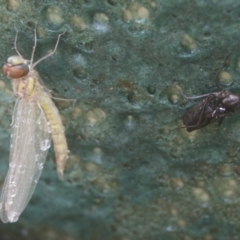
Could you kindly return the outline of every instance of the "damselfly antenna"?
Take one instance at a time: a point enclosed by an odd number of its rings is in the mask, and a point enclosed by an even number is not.
[[[53,51],[44,56],[34,63],[33,64],[35,52],[37,44],[37,33],[36,29],[37,27],[37,23],[36,26],[34,29],[34,45],[32,49],[32,52],[30,62],[30,70],[32,69],[38,64],[45,59],[51,56],[56,52],[60,39],[60,37],[67,31],[65,30],[60,34],[59,34]],[[20,58],[24,59],[20,53],[17,47],[17,43],[18,35],[19,31],[17,29],[15,25],[16,33],[14,44],[14,48],[16,52]]]

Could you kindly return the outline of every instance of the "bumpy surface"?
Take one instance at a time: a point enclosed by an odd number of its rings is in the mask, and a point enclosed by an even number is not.
[[[239,153],[240,133],[239,112],[225,119],[221,127],[214,124],[188,134],[185,129],[174,129],[181,126],[181,117],[194,102],[182,98],[176,89],[171,87],[173,81],[177,80],[178,88],[188,95],[198,95],[217,90],[214,77],[227,55],[229,57],[219,77],[220,85],[235,93],[240,93],[239,13],[240,9],[240,1],[206,1],[114,0],[64,0],[60,1],[16,0],[0,0],[0,28],[1,32],[0,53],[0,62],[4,63],[8,57],[15,54],[13,47],[15,33],[14,24],[20,32],[18,42],[19,51],[26,58],[30,58],[32,49],[34,23],[37,22],[38,43],[35,60],[52,50],[58,34],[67,31],[62,37],[56,54],[38,65],[37,69],[44,82],[56,97],[77,99],[76,104],[55,100],[62,116],[71,153],[63,182],[58,179],[55,167],[53,150],[49,154],[36,190],[29,204],[17,223],[11,224],[0,223],[0,238],[8,240],[17,239],[84,240],[189,239],[239,239],[240,183]],[[1,153],[0,180],[3,183],[8,167],[11,116],[15,99],[8,79],[1,75],[0,88],[0,149]]]

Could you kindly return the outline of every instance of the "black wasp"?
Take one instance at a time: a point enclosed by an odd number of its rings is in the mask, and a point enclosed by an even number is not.
[[[188,132],[190,132],[204,127],[218,120],[218,126],[220,126],[226,116],[230,115],[238,109],[240,105],[240,96],[232,93],[226,90],[222,90],[218,92],[214,92],[198,96],[188,97],[176,88],[177,91],[181,93],[185,98],[189,99],[193,99],[204,98],[196,104],[185,113],[183,117],[183,122]],[[221,69],[220,69],[215,77],[215,82],[217,78]]]

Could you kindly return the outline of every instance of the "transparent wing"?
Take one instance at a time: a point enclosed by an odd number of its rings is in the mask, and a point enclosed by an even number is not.
[[[25,99],[17,99],[14,110],[12,123],[12,127],[10,151],[10,158],[9,169],[5,180],[0,199],[0,217],[3,222],[16,222],[27,205],[34,191],[42,171],[44,163],[46,159],[47,153],[51,143],[50,128],[49,124],[42,110],[36,102],[29,102]]]

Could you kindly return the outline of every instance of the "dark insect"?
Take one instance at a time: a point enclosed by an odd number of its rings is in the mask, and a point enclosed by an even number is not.
[[[215,92],[193,97],[188,97],[177,88],[175,89],[182,94],[185,98],[189,99],[193,99],[204,98],[203,100],[199,102],[187,111],[183,117],[183,122],[188,132],[190,132],[204,127],[218,120],[218,126],[220,126],[223,121],[226,115],[230,115],[238,109],[240,105],[240,96],[232,93],[226,90],[220,90],[219,92]],[[219,70],[215,76],[214,80],[219,89],[220,88],[216,80],[221,70],[226,62],[228,58],[227,56],[222,66]]]
[[[240,96],[232,93],[226,90],[221,90],[223,91],[215,92],[195,97],[188,97],[181,93],[185,97],[188,99],[205,98],[199,102],[187,111],[183,117],[183,122],[188,132],[190,132],[204,127],[218,120],[218,126],[220,126],[223,121],[226,115],[230,115],[238,109],[240,105]]]

